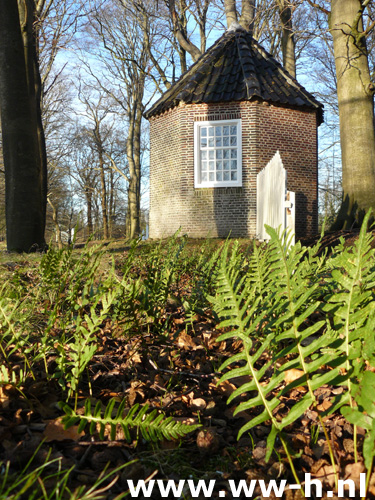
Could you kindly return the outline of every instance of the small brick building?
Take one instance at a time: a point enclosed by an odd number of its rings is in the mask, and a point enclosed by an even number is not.
[[[150,238],[159,238],[172,235],[180,228],[191,237],[256,237],[256,176],[279,150],[287,174],[288,190],[296,192],[296,236],[304,236],[317,232],[318,209],[317,202],[318,175],[317,170],[317,128],[323,120],[322,105],[283,69],[281,65],[255,41],[247,31],[238,26],[230,29],[176,82],[163,95],[145,114],[150,123],[151,156],[150,165]]]

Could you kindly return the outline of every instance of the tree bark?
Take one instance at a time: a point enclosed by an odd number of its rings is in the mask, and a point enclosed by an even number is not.
[[[63,249],[63,245],[61,237],[61,231],[60,226],[58,222],[58,213],[56,208],[54,204],[52,203],[50,198],[48,197],[47,201],[50,206],[52,210],[52,219],[55,227],[56,237],[56,241],[59,249]]]
[[[113,169],[109,169],[109,193],[108,212],[109,230],[109,234],[112,239],[113,236],[113,230],[115,214],[115,190],[114,173]]]
[[[45,247],[44,233],[45,223],[46,195],[41,182],[43,167],[40,160],[38,137],[37,133],[38,125],[35,114],[35,94],[30,96],[17,1],[1,1],[0,6],[0,104],[2,127],[6,188],[6,205],[7,245],[8,251],[27,252]]]
[[[282,28],[282,35],[281,40],[282,46],[283,64],[285,69],[296,79],[296,68],[295,45],[293,30],[292,17],[292,10],[291,5],[289,0],[277,0],[280,15],[280,19]]]
[[[108,223],[107,202],[107,192],[105,175],[104,166],[104,158],[102,145],[98,152],[99,154],[99,168],[100,172],[101,192],[101,203],[103,223],[103,236],[106,241],[109,237]]]
[[[35,0],[17,0],[24,50],[28,85],[30,101],[32,104],[32,110],[37,127],[38,147],[38,153],[41,166],[41,174],[40,183],[41,183],[44,202],[44,219],[46,216],[47,198],[48,188],[47,181],[48,177],[47,168],[47,156],[44,130],[42,120],[42,112],[41,108],[43,89],[39,66],[39,52],[37,36],[34,26],[35,18]]]
[[[186,6],[184,1],[182,8],[182,19],[180,19],[176,11],[175,4],[175,0],[169,0],[168,4],[171,18],[173,26],[175,36],[179,44],[182,49],[190,54],[193,60],[193,61],[197,61],[201,54],[200,50],[187,38],[184,27],[181,22],[182,20],[187,23],[186,16]]]
[[[86,200],[87,208],[87,216],[88,236],[90,237],[93,233],[93,228],[92,207],[92,193],[91,188],[86,186],[84,190]]]
[[[225,12],[227,23],[228,28],[230,27],[233,22],[237,22],[236,0],[225,0]]]
[[[375,209],[375,150],[373,86],[370,76],[367,51],[365,37],[360,35],[363,30],[362,21],[356,26],[352,25],[361,7],[360,0],[332,0],[329,18],[329,26],[332,33],[336,68],[342,162],[343,204],[335,227],[347,227],[365,211],[371,207]]]
[[[129,122],[129,131],[127,141],[127,156],[129,168],[128,204],[127,223],[127,236],[132,239],[136,237],[140,234],[140,190],[141,168],[141,157],[140,153],[141,145],[141,128],[143,108],[141,99],[138,95],[136,108],[130,117]]]
[[[256,4],[256,0],[242,0],[242,8],[241,12],[240,21],[239,22],[241,26],[252,33],[253,31],[254,20],[255,14]]]

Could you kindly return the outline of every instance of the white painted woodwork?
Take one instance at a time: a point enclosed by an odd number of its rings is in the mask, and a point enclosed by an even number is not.
[[[294,234],[295,230],[295,193],[286,190],[287,174],[281,159],[280,153],[277,151],[275,155],[265,168],[260,171],[257,176],[257,238],[260,240],[269,240],[270,238],[265,229],[265,224],[270,226],[276,229],[280,227],[282,232],[286,228]],[[294,245],[294,235],[292,243]]]
[[[295,192],[287,191],[286,199],[285,204],[285,213],[286,225],[287,233],[291,235],[291,245],[295,245]]]

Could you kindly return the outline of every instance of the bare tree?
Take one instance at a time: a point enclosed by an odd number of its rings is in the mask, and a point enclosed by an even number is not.
[[[39,73],[37,62],[35,39],[32,27],[34,4],[31,0],[26,0],[31,15],[25,15],[25,3],[21,2],[1,2],[0,7],[0,64],[3,69],[0,73],[0,102],[6,187],[6,197],[7,247],[9,251],[27,252],[45,246],[44,236],[46,203],[46,180],[45,147],[42,139],[42,130],[39,104],[35,86]]]
[[[92,146],[92,133],[88,128],[77,126],[70,140],[71,147],[69,156],[67,160],[69,163],[69,174],[76,182],[83,195],[86,206],[86,219],[89,237],[94,233],[94,199],[98,190],[97,173],[97,155]]]
[[[286,70],[295,78],[296,76],[296,52],[294,35],[292,17],[292,13],[295,7],[295,5],[289,0],[276,0],[279,11],[282,30],[282,44],[283,64]]]
[[[370,207],[375,208],[375,144],[374,121],[374,99],[375,85],[371,78],[369,66],[369,56],[366,42],[373,30],[375,23],[369,13],[373,5],[372,0],[330,0],[330,10],[323,4],[309,0],[309,4],[323,12],[328,16],[329,29],[333,39],[333,47],[335,60],[338,102],[340,123],[340,139],[342,155],[342,170],[343,202],[337,219],[335,227],[346,227],[361,217],[360,212],[367,211]],[[365,25],[365,15],[368,23]]]
[[[118,119],[126,120],[127,128],[127,135],[126,146],[128,170],[128,199],[127,222],[127,235],[132,239],[140,233],[140,197],[141,175],[141,129],[143,113],[145,108],[144,98],[146,85],[148,79],[150,58],[147,45],[152,43],[152,31],[149,24],[151,19],[146,17],[143,10],[135,9],[133,3],[129,0],[120,0],[107,3],[104,10],[99,7],[93,9],[90,17],[92,30],[91,36],[101,43],[95,53],[96,60],[101,64],[101,71],[94,70],[87,64],[87,71],[96,84],[112,103],[112,111],[116,112]]]

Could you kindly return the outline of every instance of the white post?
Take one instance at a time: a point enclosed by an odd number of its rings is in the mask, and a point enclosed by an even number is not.
[[[285,228],[287,229],[287,233],[292,235],[291,245],[295,245],[295,192],[287,191],[285,205]]]
[[[282,231],[285,227],[285,210],[286,180],[286,172],[283,166],[279,151],[275,155],[262,171],[257,174],[257,237],[261,240],[269,240],[270,236],[266,232],[264,226],[266,224],[276,229],[281,226]]]

